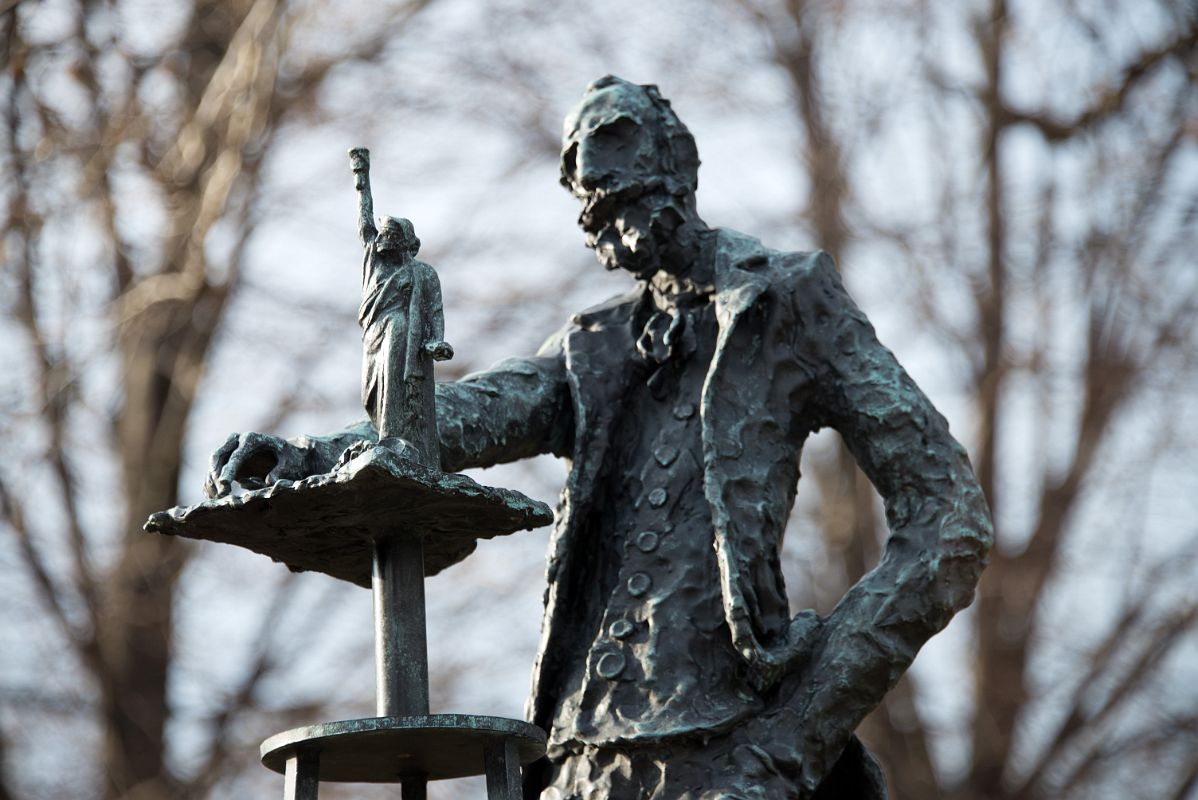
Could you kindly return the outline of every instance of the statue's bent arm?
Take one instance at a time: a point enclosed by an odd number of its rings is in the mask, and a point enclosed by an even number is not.
[[[833,336],[824,335],[819,404],[823,423],[835,428],[884,500],[890,536],[880,563],[847,592],[822,625],[822,635],[805,669],[792,681],[793,707],[802,707],[801,718],[821,721],[802,735],[824,741],[847,740],[861,719],[879,703],[909,665],[922,645],[971,601],[994,536],[986,503],[963,448],[950,435],[947,423],[887,349],[879,343],[871,325],[844,290],[830,258],[824,256],[815,267],[818,302],[837,328]],[[804,764],[804,772],[815,782],[831,764]],[[827,747],[804,748],[807,753],[828,753]]]
[[[441,343],[445,339],[444,326],[444,314],[442,294],[439,278],[434,270],[428,269],[431,276],[428,282],[430,316],[429,325],[428,340],[425,344],[426,346]]]

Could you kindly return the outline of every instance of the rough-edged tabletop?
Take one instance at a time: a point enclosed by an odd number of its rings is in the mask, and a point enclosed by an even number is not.
[[[391,451],[377,447],[367,451],[336,472],[314,476],[298,481],[281,481],[269,487],[153,514],[144,525],[145,531],[237,545],[268,556],[295,571],[316,571],[369,588],[371,584],[371,557],[374,538],[399,530],[423,535],[425,574],[431,576],[473,552],[478,540],[543,526],[554,520],[550,507],[513,490],[483,486],[465,475],[438,472],[394,455]]]

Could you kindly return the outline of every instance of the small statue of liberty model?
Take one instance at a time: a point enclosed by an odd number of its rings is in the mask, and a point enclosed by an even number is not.
[[[359,199],[359,236],[366,250],[363,265],[362,300],[358,316],[363,332],[362,402],[379,435],[378,446],[388,448],[400,456],[440,471],[440,447],[437,435],[432,361],[450,360],[454,349],[444,340],[444,316],[439,278],[432,266],[415,258],[421,245],[409,220],[387,216],[381,222],[381,231],[373,223],[373,202],[369,179],[369,150],[357,147],[349,152]],[[340,461],[348,462],[365,448],[359,446],[348,450]]]

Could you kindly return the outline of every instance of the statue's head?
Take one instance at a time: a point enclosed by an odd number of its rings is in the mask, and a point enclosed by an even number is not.
[[[641,193],[661,189],[672,195],[692,194],[697,190],[699,158],[693,137],[655,85],[639,85],[608,75],[590,84],[578,106],[569,114],[565,122],[561,158],[561,183],[583,200],[597,191],[606,194],[625,192]]]
[[[579,222],[602,263],[610,269],[622,267],[643,278],[659,267],[660,236],[676,227],[687,210],[693,211],[699,161],[694,138],[655,86],[634,84],[610,75],[593,82],[565,121],[561,162],[561,183],[584,203]]]
[[[380,253],[394,253],[414,257],[418,252],[421,244],[419,238],[415,235],[412,223],[408,219],[388,216],[382,219],[375,245],[376,251]]]

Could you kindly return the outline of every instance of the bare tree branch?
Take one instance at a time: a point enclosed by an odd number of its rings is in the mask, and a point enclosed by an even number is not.
[[[90,631],[79,630],[66,615],[57,593],[64,588],[55,584],[36,545],[19,502],[0,484],[0,507],[17,535],[25,561],[43,595],[43,599],[79,656],[102,677],[95,638],[98,628],[98,602],[93,574],[78,511],[74,475],[67,461],[66,421],[75,379],[62,351],[54,355],[39,321],[35,303],[35,266],[38,259],[34,243],[44,223],[30,205],[29,153],[21,151],[19,143],[20,103],[23,97],[33,103],[27,88],[24,66],[28,51],[15,24],[10,25],[7,48],[15,56],[10,65],[11,89],[5,116],[9,160],[15,170],[11,199],[3,231],[18,236],[22,250],[8,265],[16,273],[17,295],[12,314],[25,331],[37,380],[39,416],[49,435],[48,453],[67,520],[67,531],[73,562],[72,588],[80,597],[88,615]]]
[[[1154,624],[1148,620],[1157,587],[1166,574],[1165,568],[1154,571],[1156,579],[1147,582],[1144,592],[1124,612],[1089,658],[1087,671],[1075,687],[1066,717],[1013,796],[1021,800],[1044,796],[1051,790],[1058,791],[1080,784],[1087,776],[1095,761],[1105,757],[1107,749],[1100,744],[1094,744],[1089,755],[1062,786],[1045,786],[1046,775],[1067,749],[1076,745],[1080,734],[1097,731],[1128,698],[1150,679],[1156,668],[1183,636],[1193,630],[1198,617],[1198,610],[1191,608],[1177,614],[1170,620]],[[1130,666],[1121,666],[1120,660],[1137,639],[1143,642],[1139,653]],[[1090,702],[1093,692],[1105,688],[1105,696],[1100,703]],[[1112,684],[1109,673],[1120,668],[1123,676]],[[1147,624],[1150,630],[1141,630]]]
[[[255,643],[255,652],[238,685],[228,696],[213,718],[208,736],[207,757],[193,779],[182,787],[180,798],[205,798],[223,774],[230,755],[228,732],[241,716],[255,707],[257,691],[260,685],[276,668],[276,633],[280,615],[293,597],[296,584],[295,573],[288,573],[275,588],[272,598],[259,619],[256,635],[252,639]]]
[[[16,800],[15,794],[10,786],[11,778],[11,772],[8,768],[7,759],[8,739],[2,725],[0,725],[0,800]]]
[[[1183,610],[1158,626],[1147,635],[1148,642],[1118,682],[1111,689],[1105,700],[1086,722],[1094,729],[1099,729],[1117,707],[1125,701],[1133,691],[1155,674],[1161,662],[1179,642],[1183,636],[1193,631],[1198,620],[1198,607],[1192,606]],[[1091,776],[1094,769],[1103,759],[1106,753],[1103,747],[1096,745],[1061,783],[1061,791],[1066,791],[1084,784]]]
[[[1193,797],[1195,790],[1198,789],[1198,755],[1194,755],[1190,760],[1188,770],[1178,782],[1176,791],[1170,796],[1170,800],[1186,800]]]
[[[1136,88],[1152,75],[1157,68],[1173,57],[1192,58],[1198,43],[1198,28],[1191,23],[1174,38],[1153,49],[1147,50],[1125,68],[1117,81],[1099,93],[1093,104],[1070,119],[1062,120],[1047,113],[1018,110],[1004,103],[998,107],[1000,124],[1004,125],[1027,124],[1039,131],[1047,141],[1055,143],[1067,141],[1120,114],[1124,109],[1130,96]]]
[[[45,560],[28,527],[25,515],[19,501],[15,499],[4,482],[0,481],[0,515],[15,534],[24,563],[34,581],[43,601],[66,639],[73,647],[80,657],[92,663],[88,655],[92,650],[94,642],[89,632],[79,629],[71,620],[61,602],[61,588],[55,581],[46,565]]]

